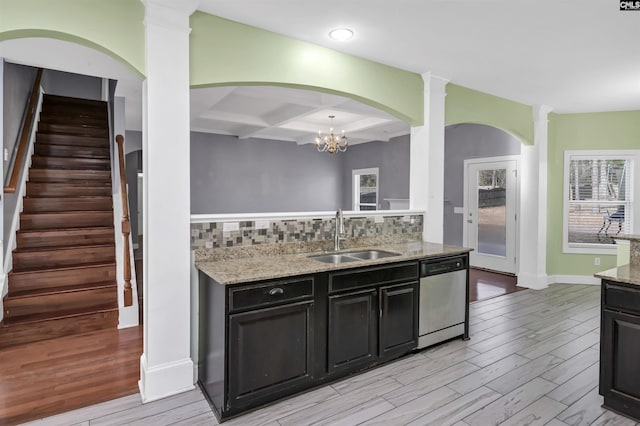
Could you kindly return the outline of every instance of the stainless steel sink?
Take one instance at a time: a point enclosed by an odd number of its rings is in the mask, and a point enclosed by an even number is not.
[[[349,256],[364,260],[377,259],[396,256],[399,256],[399,254],[385,251],[375,250],[369,250],[365,251],[355,252],[349,253],[345,253]]]
[[[350,262],[362,260],[368,260],[377,259],[395,256],[399,256],[400,254],[377,250],[366,250],[366,251],[339,253],[318,255],[310,256],[311,259],[326,263],[339,264],[345,262]]]
[[[322,262],[327,263],[332,263],[337,264],[345,262],[351,262],[356,261],[361,259],[348,256],[344,254],[327,254],[321,255],[310,256],[311,259]]]

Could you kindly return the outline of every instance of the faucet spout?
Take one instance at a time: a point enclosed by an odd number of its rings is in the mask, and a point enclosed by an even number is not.
[[[341,208],[336,211],[336,222],[335,226],[336,226],[334,234],[334,251],[340,251],[340,240],[345,239],[345,233],[344,218],[343,213]]]

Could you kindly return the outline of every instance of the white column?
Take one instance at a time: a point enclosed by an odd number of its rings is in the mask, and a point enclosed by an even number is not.
[[[547,230],[547,155],[548,133],[548,115],[552,108],[543,105],[533,107],[534,139],[534,146],[522,145],[521,156],[520,201],[519,234],[519,256],[518,286],[536,289],[547,288],[548,282],[546,270]]]
[[[423,240],[438,243],[443,242],[444,143],[445,111],[445,101],[447,80],[426,73],[422,75],[424,82],[424,126],[411,127],[410,160],[410,208],[416,210],[426,210],[424,224]]]
[[[146,63],[147,80],[143,84],[143,146],[144,280],[144,342],[139,386],[143,401],[147,402],[185,391],[193,388],[193,363],[190,357],[190,179],[189,58],[189,17],[197,6],[197,1],[173,0],[143,0],[145,7]]]

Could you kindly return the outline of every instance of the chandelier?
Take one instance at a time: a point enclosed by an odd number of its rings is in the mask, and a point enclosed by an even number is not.
[[[331,154],[334,154],[338,152],[345,152],[348,147],[348,140],[343,129],[341,136],[335,136],[333,126],[330,129],[329,135],[323,136],[319,130],[318,135],[315,139],[316,148],[320,152],[327,152]],[[334,115],[330,115],[331,122],[333,123]]]

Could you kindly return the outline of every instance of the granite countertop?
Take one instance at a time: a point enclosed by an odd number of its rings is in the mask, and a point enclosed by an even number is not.
[[[212,261],[208,260],[196,261],[195,266],[218,283],[223,285],[243,283],[301,275],[375,265],[449,255],[468,253],[472,249],[418,241],[410,242],[378,245],[340,251],[339,253],[368,250],[375,250],[393,252],[399,255],[385,258],[347,262],[339,264],[325,263],[310,258],[310,256],[325,254],[323,252],[290,254],[275,256],[264,256]]]
[[[630,241],[635,240],[639,240],[640,242],[640,233],[639,235],[629,234],[619,234],[621,235],[617,235],[610,237],[613,239],[628,240]]]
[[[603,279],[636,285],[640,285],[640,267],[635,267],[629,264],[624,265],[601,272],[595,274],[595,277]]]

